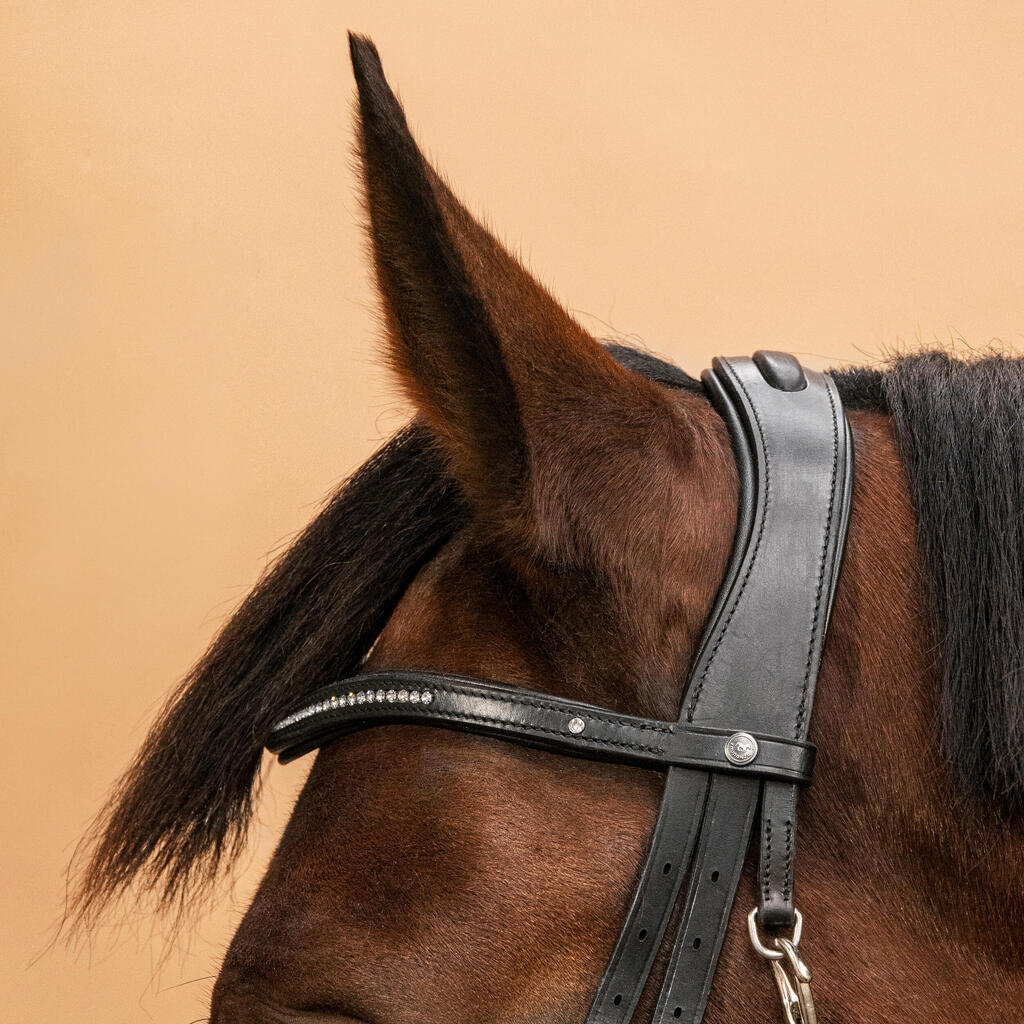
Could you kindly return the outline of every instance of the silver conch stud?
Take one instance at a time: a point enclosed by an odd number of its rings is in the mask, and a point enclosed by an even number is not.
[[[758,745],[756,739],[747,732],[737,732],[730,736],[725,743],[724,749],[727,760],[734,765],[739,766],[749,765],[756,757],[758,752]]]
[[[577,716],[571,718],[568,722],[568,729],[571,734],[577,735],[583,732],[585,728],[585,723],[583,719]]]

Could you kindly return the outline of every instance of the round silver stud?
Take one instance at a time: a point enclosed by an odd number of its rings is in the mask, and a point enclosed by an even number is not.
[[[418,690],[414,690],[409,692],[409,701],[412,703],[420,703],[420,694]]]
[[[577,716],[570,718],[568,724],[568,729],[571,734],[578,735],[584,731],[585,727],[585,723],[583,719]]]
[[[403,689],[398,691],[397,698],[398,702],[404,703],[409,701],[409,692]]]
[[[725,743],[724,749],[727,760],[735,766],[744,766],[749,764],[756,758],[758,751],[758,745],[756,739],[747,732],[737,732],[730,736]]]
[[[421,703],[428,704],[432,702],[434,694],[430,691],[423,691],[421,698]]]

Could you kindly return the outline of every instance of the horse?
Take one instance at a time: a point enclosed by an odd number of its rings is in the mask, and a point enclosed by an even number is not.
[[[86,927],[132,885],[180,910],[240,854],[257,801],[263,741],[286,705],[332,680],[383,669],[438,670],[500,680],[628,713],[671,721],[727,561],[737,526],[738,476],[726,427],[694,378],[651,354],[593,339],[466,208],[418,149],[371,41],[350,36],[368,226],[391,367],[416,409],[416,418],[348,481],[258,584],[172,696],[99,819],[71,912]],[[1023,362],[997,353],[964,360],[936,351],[900,356],[882,367],[832,370],[850,420],[857,458],[847,545],[822,664],[811,734],[821,753],[798,822],[800,898],[819,1014],[827,1022],[1011,1020],[1024,1004],[1024,492]],[[648,845],[661,791],[661,773],[416,725],[358,732],[320,750],[268,869],[228,949],[212,994],[212,1022],[334,1022],[338,1024],[567,1024],[584,1020]],[[705,1019],[710,1024],[763,1024],[780,1018],[739,914],[729,924]],[[662,948],[634,1020],[649,1021],[668,952]],[[756,884],[749,864],[739,884],[748,897]]]

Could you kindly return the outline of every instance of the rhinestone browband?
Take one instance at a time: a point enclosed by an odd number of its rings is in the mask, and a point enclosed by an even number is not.
[[[335,695],[293,713],[278,722],[274,727],[275,731],[284,729],[305,719],[329,710],[350,706],[369,704],[402,703],[429,705],[435,699],[431,690],[379,689],[347,693],[343,695]]]
[[[805,742],[741,731],[697,727],[682,723],[640,718],[554,696],[485,680],[426,671],[390,670],[339,681],[308,696],[273,726],[266,746],[287,762],[339,736],[380,725],[401,723],[439,726],[497,736],[507,740],[579,755],[657,767],[676,765],[783,779],[801,784],[810,780],[814,756],[813,747]]]

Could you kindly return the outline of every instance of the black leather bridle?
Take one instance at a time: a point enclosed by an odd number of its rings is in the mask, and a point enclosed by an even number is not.
[[[730,429],[741,483],[736,535],[727,574],[718,593],[675,722],[639,718],[505,684],[435,672],[387,671],[351,677],[297,701],[274,728],[266,746],[286,762],[350,732],[389,723],[416,723],[480,733],[563,753],[666,770],[664,794],[643,869],[618,939],[585,1024],[628,1024],[637,1005],[686,877],[685,903],[654,1017],[655,1024],[701,1024],[757,811],[760,805],[760,858],[757,905],[748,918],[754,948],[770,962],[789,1024],[816,1024],[808,969],[798,950],[802,920],[794,905],[797,795],[811,779],[815,751],[807,738],[817,676],[847,532],[853,472],[852,439],[836,387],[827,375],[804,369],[792,355],[760,351],[751,358],[718,358],[702,376],[703,386]]]

